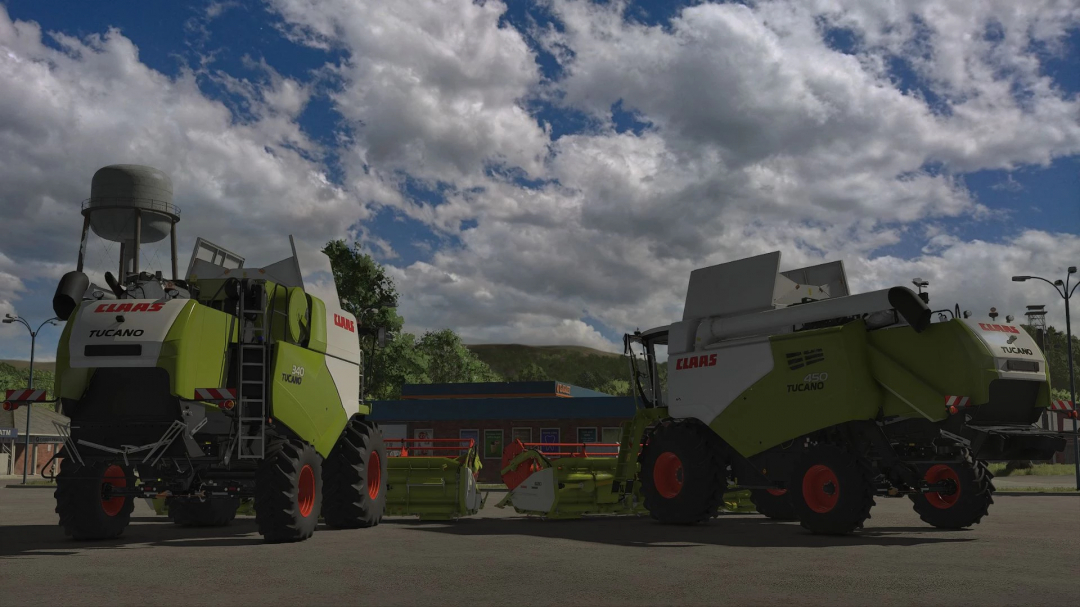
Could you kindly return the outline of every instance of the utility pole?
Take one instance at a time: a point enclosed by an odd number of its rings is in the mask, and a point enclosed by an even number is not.
[[[1077,272],[1077,266],[1072,266],[1067,269],[1067,275],[1065,281],[1059,279],[1052,282],[1044,278],[1033,276],[1015,276],[1011,279],[1016,282],[1023,282],[1029,279],[1037,279],[1050,284],[1065,301],[1066,335],[1067,339],[1066,344],[1069,378],[1070,395],[1074,412],[1078,404],[1076,394],[1075,377],[1073,355],[1073,346],[1071,332],[1071,322],[1069,301],[1080,282],[1070,286],[1071,276]],[[1077,418],[1073,416],[1073,428],[1074,456],[1076,480],[1076,488],[1080,492],[1080,432]]]

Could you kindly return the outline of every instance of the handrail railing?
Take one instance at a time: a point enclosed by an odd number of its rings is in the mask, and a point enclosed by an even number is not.
[[[418,439],[396,438],[383,438],[388,454],[394,457],[445,457],[454,458],[465,455],[476,448],[476,441],[472,439],[436,439],[432,438]],[[455,454],[435,454],[436,451],[458,452]],[[459,443],[455,445],[438,445],[434,443]],[[395,449],[394,445],[401,445]],[[400,452],[395,456],[393,452]]]
[[[617,456],[619,451],[620,443],[592,443],[586,442],[564,443],[546,443],[523,442],[522,445],[527,448],[536,448],[546,457],[589,457],[593,456],[608,457]],[[574,447],[578,450],[568,451],[552,451],[549,449],[561,447]],[[596,451],[592,449],[597,447],[604,448],[614,448],[614,450]]]

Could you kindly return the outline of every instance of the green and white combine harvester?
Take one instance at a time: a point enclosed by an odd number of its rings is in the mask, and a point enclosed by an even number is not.
[[[662,523],[698,523],[714,516],[735,491],[748,490],[758,511],[777,520],[797,520],[811,532],[845,534],[863,526],[877,497],[909,497],[923,521],[941,528],[964,528],[979,522],[992,503],[993,486],[986,460],[1047,459],[1065,446],[1063,436],[1032,425],[1051,404],[1045,359],[1033,340],[1019,326],[972,320],[958,309],[932,311],[920,280],[918,294],[903,286],[851,296],[841,261],[781,273],[779,251],[693,271],[690,277],[682,321],[624,337],[640,409],[626,425],[615,457],[547,457],[541,445],[510,444],[501,471],[510,491],[502,505],[511,504],[519,511],[557,519],[589,513],[639,513],[643,508]],[[661,388],[656,346],[667,346],[669,376],[665,390]]]
[[[341,309],[328,259],[320,253],[301,256],[291,238],[292,256],[263,268],[246,268],[242,257],[199,238],[184,279],[177,273],[176,230],[180,212],[172,204],[172,184],[165,174],[148,166],[119,165],[102,168],[93,177],[90,199],[83,205],[84,225],[77,269],[62,277],[52,304],[58,317],[66,322],[57,350],[55,391],[70,422],[57,478],[56,508],[65,531],[76,539],[114,538],[127,527],[136,497],[165,499],[171,519],[182,525],[223,525],[233,519],[242,500],[253,498],[258,530],[269,541],[303,540],[315,531],[320,514],[330,527],[351,528],[377,526],[384,513],[388,463],[379,427],[365,419],[371,408],[361,400],[363,360],[355,317]],[[119,274],[105,273],[106,286],[92,285],[83,268],[89,230],[106,240],[120,243]],[[171,236],[172,277],[140,270],[140,246]]]

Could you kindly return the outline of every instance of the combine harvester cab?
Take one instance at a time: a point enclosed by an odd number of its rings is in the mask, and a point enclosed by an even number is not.
[[[486,498],[480,495],[476,480],[482,466],[475,442],[471,439],[386,439],[385,444],[389,454],[386,505],[386,514],[396,516],[416,516],[422,521],[445,521],[473,515],[483,508]]]
[[[648,430],[640,461],[642,490],[651,515],[666,523],[692,523],[714,515],[728,481],[750,489],[759,511],[776,519],[800,520],[804,527],[819,533],[847,533],[863,525],[877,496],[909,496],[923,521],[942,528],[962,528],[979,522],[992,502],[993,486],[984,459],[1047,459],[1064,447],[1064,438],[1031,425],[1050,404],[1045,361],[1033,341],[1021,328],[960,318],[959,309],[931,311],[926,294],[899,287],[850,296],[841,262],[779,273],[779,252],[693,271],[681,322],[627,336],[627,347],[641,348],[644,372],[633,377],[646,408],[655,410],[658,422]],[[666,393],[662,392],[655,358],[658,345],[667,345],[669,375]]]
[[[116,164],[94,174],[90,198],[82,209],[85,219],[77,269],[61,278],[53,303],[57,317],[67,321],[58,346],[55,390],[70,421],[57,482],[57,511],[66,533],[80,540],[117,537],[127,525],[135,497],[166,499],[170,518],[181,525],[224,525],[233,519],[242,499],[254,497],[259,531],[269,541],[304,540],[314,532],[320,515],[333,527],[367,527],[380,522],[385,498],[386,458],[379,428],[364,419],[371,409],[361,402],[362,358],[355,318],[340,308],[329,260],[322,254],[309,255],[306,268],[290,236],[292,256],[264,268],[244,268],[244,258],[198,238],[185,279],[178,278],[176,248],[177,209],[172,205],[172,185],[165,173],[149,167]],[[90,229],[104,240],[120,242],[119,277],[105,272],[106,286],[92,285],[82,266]],[[140,270],[140,246],[172,236],[172,279]]]

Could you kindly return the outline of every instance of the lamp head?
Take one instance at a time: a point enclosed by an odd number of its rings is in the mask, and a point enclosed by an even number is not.
[[[1027,276],[1013,276],[1011,281],[1018,282],[1023,282],[1029,279],[1031,277]]]
[[[1072,266],[1068,268],[1068,274],[1073,274],[1077,272],[1077,268],[1076,266]]]

